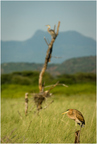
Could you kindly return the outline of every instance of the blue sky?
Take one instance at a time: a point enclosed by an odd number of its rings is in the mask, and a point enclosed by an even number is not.
[[[63,31],[74,30],[84,35],[92,38],[96,40],[96,2],[94,1],[60,1],[62,2],[58,1],[39,1],[15,1],[17,2],[11,1],[2,1],[1,4],[1,39],[5,41],[6,40],[17,40],[22,41],[28,39],[33,36],[36,31],[40,29],[46,31],[47,29],[48,28],[44,25],[50,24],[52,29],[56,23],[57,26],[59,20],[61,22],[59,31]]]

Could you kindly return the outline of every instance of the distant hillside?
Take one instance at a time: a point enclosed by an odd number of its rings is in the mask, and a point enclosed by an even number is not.
[[[47,72],[48,72],[53,75],[69,74],[73,74],[79,72],[95,73],[96,73],[96,56],[89,56],[91,57],[86,57],[74,58],[67,60],[60,64],[48,64]],[[18,71],[41,71],[41,70],[43,66],[43,64],[29,63],[5,63],[1,64],[1,70],[2,74],[6,73],[10,73]]]
[[[45,41],[44,42],[44,38],[45,36],[49,43],[51,39],[51,37],[49,34],[49,33],[39,30],[31,37],[31,38],[25,41],[1,41],[1,63],[18,62],[26,62],[33,63],[31,62],[38,63],[44,63],[46,52],[48,47]],[[59,34],[53,46],[53,51],[52,56],[54,56],[63,57],[59,59],[56,59],[52,57],[52,59],[51,63],[61,63],[65,60],[75,57],[91,56],[95,56],[96,54],[96,41],[91,38],[85,36],[75,31],[68,31],[64,32],[59,32]]]
[[[55,71],[59,72],[59,74],[65,74],[63,73],[67,74],[65,73],[69,74],[73,74],[79,72],[94,73],[96,73],[96,56],[89,56],[91,57],[87,57],[73,58],[65,61],[57,67]]]
[[[5,74],[9,73],[23,71],[41,71],[41,70],[43,66],[43,64],[29,63],[4,63],[2,64],[1,65],[1,72],[2,74],[7,73]],[[50,72],[57,68],[59,64],[49,64],[47,68],[47,71],[51,71]]]

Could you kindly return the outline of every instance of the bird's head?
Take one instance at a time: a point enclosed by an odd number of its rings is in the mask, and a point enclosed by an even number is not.
[[[49,28],[50,28],[50,25],[45,25]]]
[[[65,114],[69,112],[69,109],[64,112],[61,114]]]

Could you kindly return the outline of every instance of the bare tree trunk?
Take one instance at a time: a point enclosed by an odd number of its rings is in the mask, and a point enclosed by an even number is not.
[[[75,139],[74,143],[78,143],[79,144],[80,142],[80,130],[77,130],[75,133]]]
[[[28,107],[28,93],[26,93],[25,96],[25,115],[27,115]]]

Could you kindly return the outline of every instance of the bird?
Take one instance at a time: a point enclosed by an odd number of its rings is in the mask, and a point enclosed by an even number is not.
[[[69,109],[63,113],[61,114],[66,114],[67,112],[67,116],[71,119],[74,120],[76,125],[78,124],[78,126],[79,124],[81,129],[85,124],[85,120],[81,112],[75,109]]]
[[[55,31],[51,29],[50,28],[51,28],[50,25],[46,25],[48,28],[47,30],[49,34],[50,34],[52,38],[55,38],[56,36]]]

